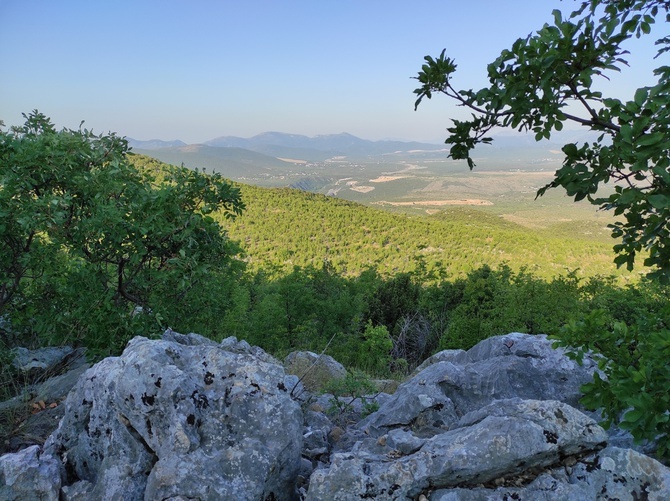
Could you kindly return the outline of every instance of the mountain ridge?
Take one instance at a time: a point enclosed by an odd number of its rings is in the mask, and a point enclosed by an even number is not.
[[[299,150],[306,160],[324,160],[324,152],[327,156],[369,156],[392,153],[399,151],[419,150],[436,151],[444,148],[443,144],[426,143],[414,141],[383,140],[377,141],[363,139],[346,132],[322,135],[310,136],[273,131],[269,131],[247,138],[236,136],[220,136],[198,144],[213,147],[227,147],[240,148],[277,157],[288,156]],[[144,141],[131,138],[127,138],[130,146],[135,149],[150,150],[179,147],[190,146],[180,140],[170,141],[152,140]]]

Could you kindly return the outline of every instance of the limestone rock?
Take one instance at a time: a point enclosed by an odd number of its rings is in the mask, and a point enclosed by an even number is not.
[[[164,340],[153,341],[140,337],[132,339],[120,357],[105,359],[86,372],[68,398],[65,417],[44,448],[63,462],[66,491],[88,499],[155,499],[178,498],[225,499],[292,499],[296,496],[295,481],[300,465],[303,419],[299,404],[290,398],[282,367],[248,353],[234,353],[201,336],[168,334]]]
[[[284,366],[287,373],[299,377],[307,390],[311,392],[317,392],[325,390],[328,383],[334,380],[345,378],[347,373],[345,368],[338,362],[330,356],[324,354],[320,355],[307,351],[291,352],[286,358],[284,362]]]
[[[624,501],[633,501],[643,499],[651,501],[664,501],[670,499],[670,470],[654,459],[632,450],[609,447],[596,453],[583,457],[569,465],[563,465],[544,471],[526,486],[518,487],[512,486],[468,489],[462,488],[436,490],[427,498],[431,501],[479,501],[484,499],[492,501],[514,500],[525,501],[562,501],[608,499]],[[504,482],[514,484],[515,478],[510,478]]]
[[[415,376],[429,366],[439,362],[445,361],[455,363],[463,363],[470,360],[469,359],[466,351],[461,349],[455,350],[444,350],[432,355],[415,368],[410,377],[410,379]]]
[[[512,399],[497,402],[466,416],[450,431],[436,435],[423,443],[417,451],[405,456],[402,451],[389,450],[389,441],[377,440],[373,447],[355,449],[350,453],[335,454],[329,469],[316,470],[311,477],[307,500],[331,499],[336,500],[367,498],[380,500],[415,499],[429,489],[465,485],[473,486],[491,481],[501,476],[518,474],[529,469],[544,468],[561,461],[564,457],[596,450],[604,445],[608,435],[592,419],[562,402]]]
[[[40,456],[40,447],[35,445],[17,452],[0,456],[0,499],[8,501],[27,501],[31,500],[58,501],[61,481],[58,461],[52,457]]]
[[[583,367],[569,359],[563,351],[552,348],[552,342],[543,335],[529,335],[513,333],[505,336],[497,336],[484,340],[466,352],[450,350],[441,356],[435,355],[434,363],[427,364],[426,368],[400,386],[390,400],[381,406],[379,410],[358,425],[376,436],[383,434],[394,428],[408,426],[416,433],[426,436],[447,431],[462,415],[487,405],[495,400],[514,398],[541,400],[558,400],[579,407],[580,385],[592,380],[596,364],[586,357]]]

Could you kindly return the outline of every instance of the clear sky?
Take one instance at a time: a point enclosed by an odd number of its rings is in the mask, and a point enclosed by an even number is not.
[[[444,47],[460,66],[455,79],[460,87],[485,86],[485,66],[514,41],[551,22],[554,7],[569,12],[575,0],[274,0],[0,0],[0,118],[7,126],[23,123],[21,113],[37,109],[51,117],[58,127],[77,128],[81,121],[98,133],[111,131],[137,139],[180,139],[192,144],[228,134],[247,137],[267,131],[312,135],[346,132],[368,139],[395,139],[439,141],[450,123],[448,118],[463,113],[445,98],[424,102],[416,113],[413,109],[415,77],[426,54],[438,55]],[[649,78],[635,82],[640,75],[650,75],[651,62],[634,65],[615,90],[624,97],[636,86],[652,83]]]

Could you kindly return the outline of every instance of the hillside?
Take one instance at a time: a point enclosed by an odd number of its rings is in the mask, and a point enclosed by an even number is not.
[[[240,185],[247,208],[241,217],[225,223],[231,237],[242,242],[249,264],[254,268],[271,264],[286,266],[319,265],[327,259],[341,272],[356,274],[367,267],[374,267],[386,274],[413,270],[422,262],[429,269],[446,271],[447,276],[457,276],[486,264],[493,266],[506,262],[513,268],[528,267],[541,276],[548,277],[579,269],[578,275],[613,274],[617,271],[612,263],[611,244],[574,231],[534,230],[474,208],[446,208],[431,216],[412,216],[389,212],[334,198],[290,189],[271,189]]]
[[[186,145],[181,146],[153,149],[133,149],[134,153],[151,156],[171,165],[184,165],[189,168],[220,173],[226,177],[239,180],[265,178],[284,171],[287,166],[285,162],[275,157],[237,147],[215,147],[204,145]]]
[[[505,262],[515,269],[527,267],[539,276],[547,278],[577,270],[579,276],[618,274],[630,281],[638,277],[617,269],[612,262],[612,241],[603,228],[603,221],[585,219],[563,220],[556,217],[556,208],[560,202],[566,215],[571,215],[570,209],[576,204],[564,199],[543,205],[536,204],[538,214],[531,211],[529,202],[517,201],[518,215],[516,222],[510,215],[515,209],[502,203],[502,213],[491,212],[491,206],[433,206],[429,214],[422,210],[414,214],[378,208],[334,197],[287,188],[266,188],[239,183],[246,209],[237,219],[221,221],[232,239],[240,241],[246,254],[245,258],[252,270],[276,266],[289,271],[295,266],[320,265],[327,259],[337,271],[354,276],[370,266],[387,275],[413,270],[420,266],[446,277],[460,276],[483,265],[496,266]],[[134,156],[134,163],[145,168],[160,169],[161,163],[150,157]],[[545,219],[550,212],[555,218],[550,223]]]

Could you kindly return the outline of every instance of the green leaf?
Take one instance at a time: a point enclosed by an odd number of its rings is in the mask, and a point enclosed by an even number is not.
[[[645,413],[643,409],[633,409],[625,413],[624,417],[624,421],[628,422],[629,423],[634,423],[641,420],[644,417]]]
[[[635,93],[634,100],[637,105],[641,107],[647,99],[648,97],[648,88],[639,88]]]
[[[649,134],[645,134],[640,137],[635,141],[638,146],[651,146],[660,143],[666,139],[666,135],[662,132],[656,132]]]
[[[661,210],[670,208],[670,196],[665,195],[661,194],[653,194],[648,196],[648,200],[651,205],[655,208]]]
[[[554,18],[554,22],[556,26],[558,26],[562,24],[562,14],[560,10],[556,9],[555,8],[552,12],[552,14]]]

